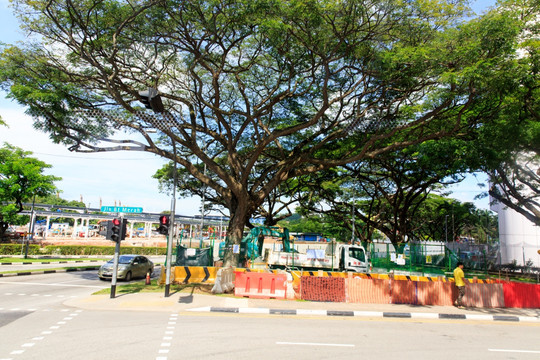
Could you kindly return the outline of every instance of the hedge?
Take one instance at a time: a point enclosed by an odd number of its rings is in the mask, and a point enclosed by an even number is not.
[[[0,254],[3,255],[21,255],[25,253],[24,245],[18,244],[0,244]],[[39,245],[29,245],[28,250],[28,255],[40,255],[42,254],[41,249]]]
[[[113,246],[91,246],[69,245],[49,245],[42,248],[38,245],[29,245],[28,255],[80,255],[84,256],[95,255],[114,255],[115,247]],[[154,247],[136,247],[120,246],[120,254],[156,255],[166,255],[166,248]],[[24,251],[23,245],[18,244],[2,244],[0,247],[0,255],[21,255]]]

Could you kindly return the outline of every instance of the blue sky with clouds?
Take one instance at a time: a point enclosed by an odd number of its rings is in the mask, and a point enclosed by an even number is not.
[[[28,151],[32,151],[35,157],[54,166],[46,172],[63,178],[57,185],[62,191],[61,197],[68,200],[82,200],[87,206],[94,207],[116,205],[141,207],[148,212],[159,212],[170,209],[171,197],[158,191],[158,183],[152,176],[166,161],[153,155],[141,152],[120,152],[93,154],[70,153],[66,147],[52,143],[46,134],[33,129],[31,119],[25,115],[22,108],[5,97],[4,93],[0,92],[0,116],[10,127],[0,127],[0,144],[7,142]],[[10,44],[24,39],[24,34],[19,30],[17,21],[8,5],[9,0],[0,0],[0,42]],[[475,177],[471,176],[461,184],[453,187],[451,196],[463,201],[471,201],[481,208],[489,208],[488,199],[477,200],[473,199],[486,188],[479,188],[478,183],[485,182],[485,176],[479,175]],[[187,215],[196,215],[199,211],[201,199],[195,198],[177,199],[176,214]],[[478,13],[495,4],[495,0],[477,0],[472,3],[473,10]]]

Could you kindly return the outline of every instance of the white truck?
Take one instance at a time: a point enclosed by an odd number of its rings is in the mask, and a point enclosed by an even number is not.
[[[274,251],[271,249],[265,249],[263,260],[270,268],[293,268],[316,269],[336,271],[347,271],[365,273],[369,272],[370,268],[365,250],[362,246],[358,245],[339,244],[332,242],[327,245],[325,250],[321,249],[309,249],[304,253],[294,252]]]

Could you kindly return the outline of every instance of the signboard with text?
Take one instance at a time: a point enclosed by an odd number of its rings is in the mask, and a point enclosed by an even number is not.
[[[125,207],[119,206],[121,207],[115,206],[102,206],[101,209],[102,212],[124,213],[142,213],[143,209],[142,207]]]

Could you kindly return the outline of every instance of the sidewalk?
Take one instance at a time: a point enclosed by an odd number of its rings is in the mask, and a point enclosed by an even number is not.
[[[522,322],[532,322],[540,324],[540,309],[497,308],[493,309],[481,308],[473,308],[459,309],[454,307],[436,306],[419,306],[403,304],[361,304],[263,299],[238,298],[220,295],[191,294],[187,292],[176,292],[166,298],[163,293],[149,293],[121,294],[112,300],[109,295],[93,295],[83,299],[74,299],[66,301],[64,305],[91,310],[130,311],[200,312],[214,312],[248,314],[290,315],[311,316],[347,316],[377,318],[403,318],[468,320]]]

